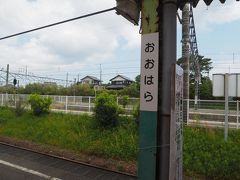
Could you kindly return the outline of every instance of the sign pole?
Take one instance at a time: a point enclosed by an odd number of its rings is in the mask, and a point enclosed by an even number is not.
[[[139,180],[163,180],[171,179],[169,174],[173,172],[170,169],[170,130],[172,107],[171,83],[172,67],[176,62],[176,15],[177,9],[176,0],[155,0],[147,1],[142,0],[142,32],[141,55],[141,81],[140,104],[140,140],[138,172],[138,176]]]
[[[142,31],[141,54],[141,73],[140,112],[140,122],[139,133],[140,138],[138,168],[138,180],[157,180],[157,169],[156,167],[157,161],[156,157],[157,153],[157,136],[158,114],[157,110],[158,108],[158,82],[159,44],[159,35],[158,26],[159,18],[158,14],[159,0],[145,1],[142,0]],[[151,49],[149,49],[149,45],[151,45]],[[151,82],[152,79],[153,85]],[[150,87],[151,89],[147,88]]]
[[[229,92],[228,94],[229,88],[229,84],[228,86],[229,82],[228,83],[229,79],[229,74],[226,73],[225,76],[224,89],[225,87],[225,118],[224,133],[224,140],[227,141],[228,135],[228,115],[229,111],[228,113],[229,109],[228,106],[229,96]]]

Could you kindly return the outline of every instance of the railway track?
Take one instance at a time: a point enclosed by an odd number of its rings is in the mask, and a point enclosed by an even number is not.
[[[118,171],[109,170],[109,169],[73,160],[64,157],[60,157],[55,155],[43,152],[39,152],[34,150],[19,146],[10,144],[4,142],[0,142],[0,160],[6,161],[12,161],[9,163],[17,163],[22,166],[23,165],[29,168],[33,167],[38,171],[42,171],[48,173],[50,173],[51,177],[55,176],[61,179],[94,179],[98,180],[102,179],[107,180],[113,179],[115,180],[119,179],[124,180],[136,180],[137,176],[131,174],[125,173]],[[61,174],[61,177],[57,176]]]

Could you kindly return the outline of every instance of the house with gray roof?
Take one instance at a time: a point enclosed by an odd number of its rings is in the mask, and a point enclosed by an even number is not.
[[[85,76],[85,77],[81,79],[81,84],[98,85],[102,84],[101,83],[101,80],[93,76]]]
[[[134,82],[135,81],[133,81],[129,78],[125,76],[121,75],[118,75],[114,77],[115,78],[110,79],[111,84],[108,86],[107,85],[107,89],[114,89],[119,90],[117,89],[122,89],[127,86]]]

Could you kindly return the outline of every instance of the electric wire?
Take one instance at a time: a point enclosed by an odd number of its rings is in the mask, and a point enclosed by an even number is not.
[[[10,38],[24,34],[39,30],[47,28],[58,25],[63,24],[68,22],[73,21],[84,18],[96,15],[107,12],[111,11],[116,9],[116,7],[112,7],[114,8],[104,9],[106,10],[99,11],[92,13],[88,14],[73,18],[61,21],[54,23],[39,27],[25,31],[23,31],[19,33],[14,34],[3,37],[0,38],[0,40],[2,40]]]

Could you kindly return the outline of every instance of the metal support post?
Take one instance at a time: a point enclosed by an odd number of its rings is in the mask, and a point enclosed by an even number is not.
[[[229,100],[228,87],[229,89],[228,84],[229,78],[229,74],[225,74],[225,82],[224,80],[225,84],[224,82],[225,94],[225,118],[224,133],[224,140],[227,141],[228,135],[228,115],[229,111],[228,102]]]
[[[3,107],[3,100],[4,96],[5,95],[1,94],[1,104]]]
[[[9,82],[9,64],[7,64],[6,78],[6,86],[8,86]]]
[[[189,108],[189,99],[187,99],[187,126],[189,122],[189,111],[190,113]]]
[[[88,108],[90,113],[91,111],[91,97],[89,95],[89,100],[88,103],[89,101],[88,106],[89,104]]]
[[[65,107],[65,111],[67,114],[68,110],[68,96],[66,96],[65,104],[66,102]]]
[[[174,175],[170,173],[174,172],[170,168],[170,135],[171,113],[172,112],[171,105],[172,96],[171,95],[171,82],[169,79],[172,75],[172,67],[176,62],[176,15],[177,9],[176,0],[155,0],[147,1],[142,0],[142,29],[141,70],[140,121],[140,146],[138,166],[138,176],[139,180],[162,180],[173,179]]]
[[[236,120],[237,124],[237,130],[239,127],[239,101],[237,99],[237,115],[236,113],[237,117],[237,122]]]
[[[164,0],[163,3],[163,15],[162,24],[160,23],[159,31],[162,31],[162,43],[160,40],[160,50],[159,73],[159,80],[160,78],[159,87],[159,103],[158,132],[158,143],[159,149],[158,147],[159,156],[157,161],[159,162],[159,174],[158,179],[164,180],[165,179],[173,179],[169,177],[174,177],[175,172],[173,172],[173,169],[170,169],[170,161],[169,163],[170,155],[170,130],[171,118],[172,120],[171,114],[173,110],[171,105],[173,105],[171,101],[173,97],[172,91],[171,91],[173,87],[170,85],[174,82],[169,81],[169,77],[171,77],[172,71],[172,67],[176,62],[176,16],[177,8],[175,0]]]

